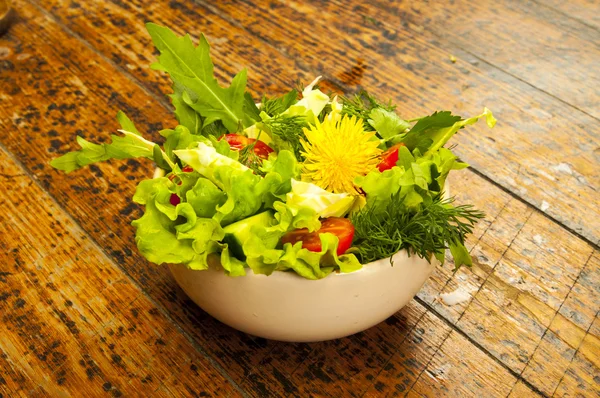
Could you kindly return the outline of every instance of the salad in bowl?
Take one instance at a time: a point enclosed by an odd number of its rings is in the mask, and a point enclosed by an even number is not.
[[[113,135],[110,143],[95,144],[77,136],[81,149],[52,160],[51,166],[68,173],[92,163],[113,159],[148,158],[154,162],[154,176],[138,183],[133,201],[145,207],[143,216],[133,222],[138,250],[149,262],[169,265],[176,279],[193,300],[217,318],[241,330],[264,337],[298,341],[312,341],[351,334],[383,320],[409,301],[427,278],[435,258],[442,263],[448,248],[457,268],[472,261],[463,241],[483,214],[469,205],[456,205],[447,194],[447,174],[466,167],[446,145],[457,131],[483,118],[491,128],[496,120],[487,108],[479,115],[465,119],[443,110],[413,120],[400,117],[394,104],[380,102],[364,90],[351,96],[328,95],[318,88],[319,79],[278,97],[253,98],[246,88],[246,69],[237,74],[228,87],[222,87],[215,78],[207,40],[202,34],[196,47],[189,35],[178,36],[167,28],[150,23],[146,26],[160,55],[153,68],[167,73],[173,81],[172,101],[178,126],[160,131],[163,145],[147,140],[124,113],[119,111],[120,135]],[[348,295],[360,297],[351,287],[377,292],[384,278],[390,289],[396,286],[405,297],[399,302],[381,293],[387,309],[365,323],[356,321],[384,306],[370,298],[359,306],[361,311],[343,310]],[[317,321],[336,330],[326,333],[285,333]],[[411,276],[419,266],[424,270],[417,279]],[[266,330],[248,325],[253,319]],[[368,280],[379,268],[381,276]],[[416,279],[409,288],[401,284]],[[268,306],[270,312],[259,313]]]

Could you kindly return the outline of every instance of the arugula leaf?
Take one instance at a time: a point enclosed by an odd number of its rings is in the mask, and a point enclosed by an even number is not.
[[[137,135],[141,135],[141,134],[137,129],[134,124],[129,118],[123,111],[119,110],[117,114],[117,119],[121,126],[122,130],[125,130],[133,133]]]
[[[205,37],[201,34],[198,46],[194,46],[189,35],[178,36],[169,29],[152,23],[147,23],[146,27],[156,47],[160,52],[159,62],[152,65],[152,68],[167,72],[175,83],[184,87],[181,97],[186,104],[197,112],[204,118],[203,125],[206,126],[220,119],[229,131],[238,131],[243,125],[244,115],[244,95],[246,84],[246,68],[237,74],[228,88],[224,88],[219,85],[213,74],[213,64],[209,54],[209,45]]]
[[[380,137],[388,140],[395,136],[403,133],[410,127],[410,123],[400,118],[395,112],[387,110],[383,108],[376,108],[370,111],[368,122],[377,132]]]
[[[443,111],[439,112],[435,111],[432,115],[424,117],[418,120],[411,130],[411,134],[416,134],[434,128],[438,129],[451,126],[458,121],[461,120],[461,116],[452,115],[450,111]]]
[[[170,95],[173,105],[175,108],[175,115],[180,125],[187,127],[191,134],[201,134],[203,123],[202,116],[183,101],[183,93],[186,89],[181,84],[175,83],[173,87],[174,93]]]
[[[453,115],[448,111],[436,112],[429,116],[421,118],[412,128],[401,141],[412,151],[416,149],[425,155],[433,153],[442,147],[457,131],[466,126],[475,123],[481,118],[485,117],[487,125],[491,128],[495,125],[496,121],[490,109],[484,108],[483,113],[471,118],[462,120],[460,116]]]
[[[246,92],[244,95],[244,110],[245,116],[248,120],[249,125],[253,124],[257,121],[260,121],[260,111],[256,105],[256,104],[250,93]]]
[[[496,120],[491,112],[488,108],[484,108],[482,114],[463,120],[456,122],[452,126],[436,130],[432,130],[428,133],[433,142],[430,148],[424,154],[425,156],[434,152],[441,148],[458,130],[468,125],[474,124],[480,119],[484,117],[489,128],[493,128],[496,124]]]
[[[81,146],[81,150],[71,152],[52,160],[49,164],[55,168],[64,171],[68,173],[90,164],[103,161],[110,159],[123,159],[143,157],[154,159],[154,150],[155,144],[134,133],[123,130],[119,130],[126,136],[122,136],[111,135],[112,143],[95,144],[90,142],[79,136],[76,137],[77,143]]]

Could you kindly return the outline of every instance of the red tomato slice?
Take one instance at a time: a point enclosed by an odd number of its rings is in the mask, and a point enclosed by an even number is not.
[[[377,167],[380,172],[390,169],[396,165],[398,158],[399,149],[401,146],[405,146],[404,143],[400,143],[391,147],[385,151],[381,155],[381,161]]]
[[[180,197],[176,194],[172,193],[170,197],[170,201],[171,205],[176,206],[181,202]]]
[[[338,255],[342,255],[351,247],[355,230],[349,219],[337,217],[332,217],[326,219],[321,222],[321,227],[318,231],[310,232],[306,228],[302,229],[298,229],[286,233],[281,239],[282,243],[289,243],[294,244],[301,241],[302,247],[314,252],[320,252],[322,249],[319,234],[324,233],[331,233],[338,237],[339,241],[337,252]]]
[[[177,206],[181,201],[181,200],[178,195],[173,193],[170,197],[170,202],[173,206]],[[193,172],[193,168],[191,166],[187,165],[182,168],[182,171],[188,173]],[[172,181],[176,176],[173,174],[168,178]],[[178,185],[182,185],[182,181],[178,181]]]
[[[227,134],[220,138],[222,139],[224,138],[229,144],[231,149],[239,151],[250,144],[254,144],[254,153],[259,157],[263,159],[268,159],[269,154],[274,150],[263,142],[258,140],[241,135],[237,134]]]

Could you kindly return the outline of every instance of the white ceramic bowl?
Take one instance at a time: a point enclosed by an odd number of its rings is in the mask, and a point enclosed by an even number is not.
[[[238,330],[256,336],[274,340],[293,342],[314,342],[340,338],[363,331],[385,320],[406,305],[422,287],[438,262],[433,258],[431,263],[414,255],[409,257],[404,249],[393,256],[393,267],[388,258],[365,264],[361,270],[346,274],[333,273],[320,280],[309,280],[290,272],[275,272],[269,276],[255,274],[249,269],[244,277],[228,277],[214,256],[208,270],[196,271],[188,269],[185,265],[177,264],[169,266],[174,278],[187,295],[201,308],[216,319]],[[165,173],[156,168],[154,178],[160,177]],[[446,183],[445,198],[449,197],[449,184]]]
[[[431,264],[415,255],[408,257],[405,250],[393,255],[394,265],[390,265],[389,258],[366,264],[361,270],[346,274],[333,273],[320,280],[308,280],[290,272],[275,272],[269,276],[255,274],[248,268],[246,276],[230,277],[225,274],[216,259],[206,271],[193,271],[182,265],[171,265],[170,269],[177,282],[189,297],[205,311],[218,320],[234,328],[252,335],[275,340],[294,342],[312,342],[341,338],[367,329],[385,320],[406,305],[420,289],[435,267],[435,259]]]

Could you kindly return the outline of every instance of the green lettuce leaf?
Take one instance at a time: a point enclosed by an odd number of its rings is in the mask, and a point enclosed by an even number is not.
[[[179,263],[184,264],[193,269],[199,270],[208,268],[208,255],[218,252],[222,247],[218,242],[223,239],[224,233],[218,222],[210,218],[199,218],[190,204],[186,203],[181,203],[176,206],[171,205],[168,199],[172,192],[169,186],[173,184],[165,177],[149,180],[144,180],[139,184],[133,199],[137,203],[145,205],[144,215],[139,220],[134,220],[132,224],[136,229],[136,243],[141,254],[150,261],[157,264],[168,263],[175,264]]]
[[[293,271],[306,279],[320,279],[325,277],[333,271],[338,270],[343,273],[353,272],[363,267],[353,254],[348,254],[337,256],[337,248],[339,241],[335,235],[327,233],[319,235],[321,240],[322,252],[313,252],[302,248],[302,243],[298,242],[294,245],[287,243],[281,249],[275,246],[280,238],[276,232],[260,231],[257,227],[252,235],[242,246],[247,257],[246,262],[254,273],[269,275],[276,271]]]
[[[410,127],[410,123],[400,118],[395,112],[387,110],[383,108],[374,108],[369,115],[368,123],[375,129],[381,138],[386,139],[390,139],[393,137],[403,133]]]
[[[214,67],[209,53],[210,47],[204,35],[200,36],[198,46],[194,46],[189,35],[178,36],[169,29],[152,23],[147,23],[146,27],[156,47],[160,52],[159,62],[151,66],[155,69],[167,72],[175,83],[183,87],[181,98],[183,102],[201,115],[204,127],[218,120],[222,121],[226,128],[230,131],[240,131],[245,116],[244,107],[244,95],[247,77],[245,69],[235,76],[229,88],[224,88],[219,85],[213,74]],[[191,118],[185,117],[189,130],[195,130],[190,123]],[[192,116],[187,111],[186,115]],[[177,105],[181,105],[180,101]]]
[[[227,199],[226,193],[220,190],[216,185],[206,178],[198,178],[192,189],[188,190],[185,194],[186,202],[190,204],[196,213],[199,217],[213,218],[217,212],[217,209],[224,204]]]
[[[355,201],[355,197],[346,193],[337,194],[329,192],[311,183],[299,181],[291,179],[291,191],[286,196],[286,202],[288,206],[293,207],[300,208],[304,207],[314,209],[319,216],[323,218],[332,217],[342,217],[348,213]]]
[[[217,206],[214,217],[224,225],[232,223],[255,214],[263,207],[269,208],[277,200],[281,200],[291,188],[290,179],[298,173],[298,166],[294,156],[288,151],[282,151],[265,166],[265,176],[261,177],[253,173],[250,169],[233,159],[219,152],[224,151],[230,152],[226,143],[217,142],[216,145],[226,145],[220,149],[200,142],[197,148],[173,151],[179,158],[211,182],[226,195],[225,201]]]

